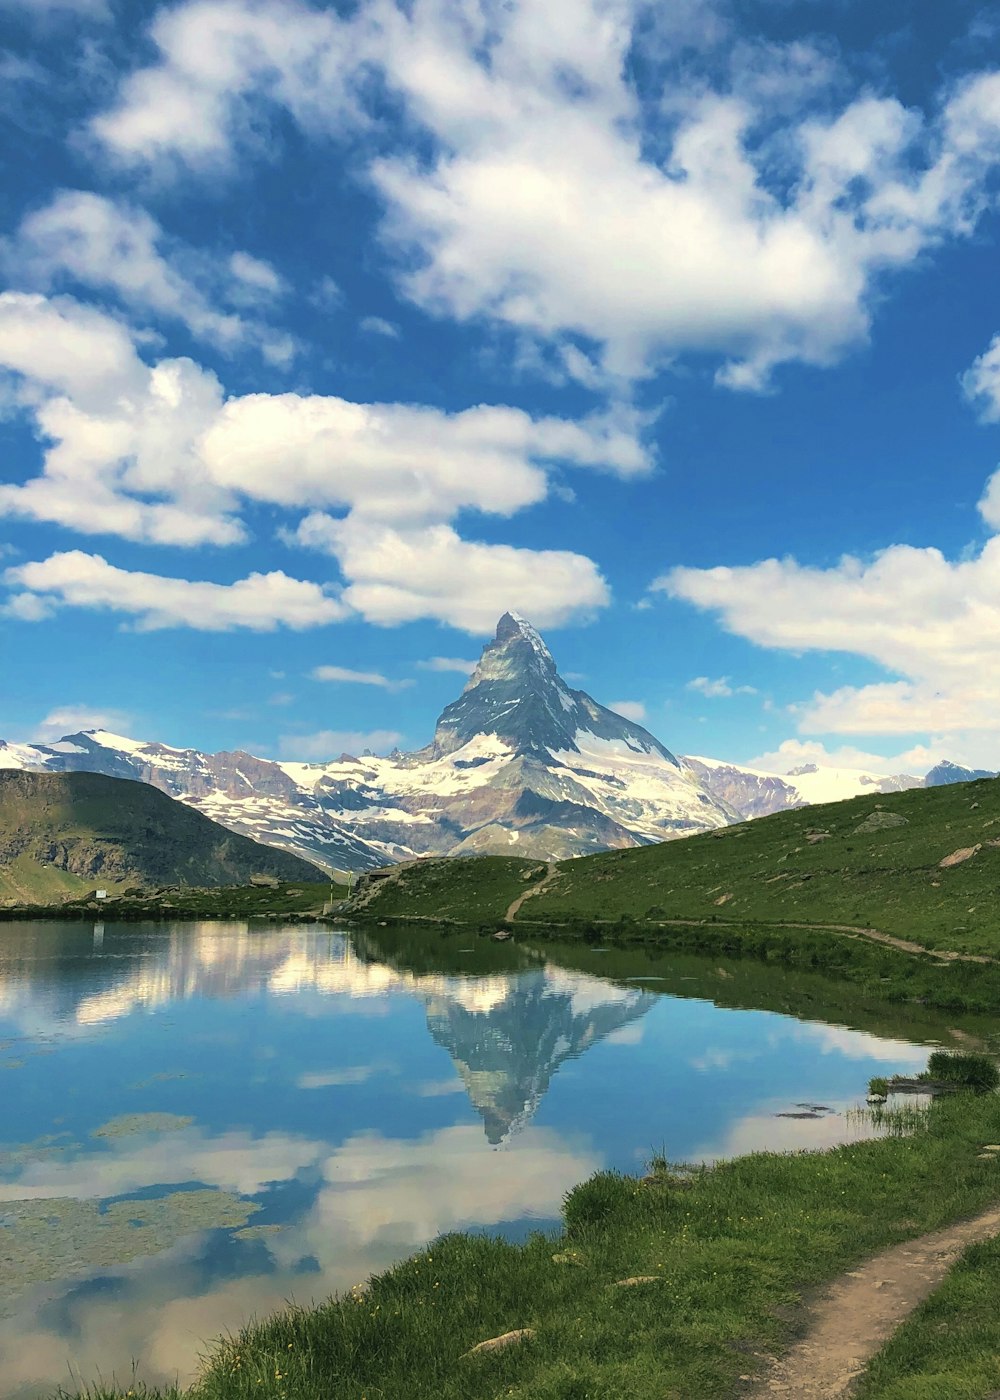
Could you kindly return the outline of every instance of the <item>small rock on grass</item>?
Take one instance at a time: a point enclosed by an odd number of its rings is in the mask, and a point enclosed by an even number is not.
[[[463,1355],[468,1357],[504,1349],[533,1339],[535,1335],[535,1328],[522,1328],[513,1330],[490,1339],[485,1340],[475,1345]]]

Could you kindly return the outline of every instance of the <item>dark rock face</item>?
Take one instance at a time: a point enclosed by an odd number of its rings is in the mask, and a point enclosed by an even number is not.
[[[516,754],[547,760],[554,751],[579,752],[575,736],[582,730],[604,740],[622,742],[635,752],[656,753],[680,772],[678,760],[647,730],[600,705],[584,692],[570,689],[558,674],[554,660],[536,630],[524,620],[508,612],[499,621],[495,638],[485,647],[479,663],[459,699],[446,707],[438,721],[433,744],[415,757],[426,755],[436,758],[456,752],[478,735],[493,733],[510,745]]]

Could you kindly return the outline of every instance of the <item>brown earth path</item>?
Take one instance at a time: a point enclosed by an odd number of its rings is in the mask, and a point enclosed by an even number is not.
[[[545,876],[523,892],[510,904],[504,916],[504,922],[509,922],[513,920],[519,910],[526,900],[540,894],[545,887],[553,880],[557,873],[558,867],[557,863],[551,861],[547,863]]]
[[[1000,1208],[994,1208],[971,1219],[896,1246],[877,1255],[835,1281],[822,1292],[814,1307],[808,1331],[749,1394],[755,1398],[787,1396],[797,1400],[838,1400],[849,1395],[868,1362],[912,1312],[939,1284],[967,1246],[1000,1233]]]
[[[891,935],[871,927],[840,924],[785,920],[764,920],[757,918],[738,921],[715,918],[710,921],[704,918],[678,918],[653,920],[656,927],[692,927],[711,926],[717,928],[752,923],[757,926],[779,929],[796,929],[839,932],[849,937],[876,942],[911,954],[928,956],[944,962],[968,962],[980,964],[995,965],[999,960],[987,956],[929,947]],[[557,872],[550,869],[550,874],[538,887],[534,887],[512,905],[506,917],[512,918],[511,910],[516,910],[528,895],[539,893],[541,889]],[[612,924],[617,921],[610,919],[593,919],[596,924]]]

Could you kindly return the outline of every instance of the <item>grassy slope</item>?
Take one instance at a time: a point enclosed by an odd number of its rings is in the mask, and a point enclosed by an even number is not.
[[[796,922],[870,926],[931,947],[1000,955],[993,900],[1000,885],[1000,848],[985,844],[1000,839],[1000,779],[861,798],[782,813],[708,834],[622,852],[609,852],[562,863],[556,879],[541,895],[524,903],[516,922],[617,921],[623,916],[645,921],[686,919],[738,924]],[[367,917],[446,916],[480,923],[496,917],[525,888],[521,877],[528,862],[483,859],[437,866],[431,879],[416,864],[394,885],[385,905],[378,896],[365,911]],[[858,834],[860,823],[879,810],[906,818],[905,826]],[[939,862],[958,848],[983,844],[976,857],[951,869],[939,869]],[[826,838],[812,844],[808,835],[829,832]]]
[[[469,918],[484,923],[501,921],[513,900],[531,884],[535,872],[544,873],[545,867],[536,860],[496,856],[482,856],[462,859],[433,859],[414,863],[378,885],[371,904],[363,911],[366,917],[383,920],[411,917],[426,917],[464,921]]]
[[[663,1173],[647,1184],[603,1172],[576,1189],[567,1200],[565,1235],[557,1241],[537,1235],[520,1247],[482,1236],[451,1235],[372,1281],[369,1293],[308,1310],[286,1312],[218,1345],[193,1393],[200,1400],[314,1400],[321,1394],[344,1400],[604,1400],[702,1400],[741,1394],[741,1378],[763,1369],[761,1358],[793,1337],[807,1292],[878,1249],[985,1208],[1000,1195],[997,1163],[979,1160],[979,1147],[1000,1137],[1000,1099],[959,1097],[935,1104],[927,1128],[914,1136],[853,1145],[824,1154],[754,1155],[721,1164],[686,1181]],[[462,1353],[480,1340],[523,1326],[537,1329],[534,1342],[491,1356],[463,1360]],[[613,1288],[616,1279],[652,1275],[654,1284]],[[927,1390],[927,1396],[965,1393]]]
[[[753,922],[798,921],[869,926],[932,947],[979,953],[1000,953],[993,902],[1000,883],[1000,847],[984,844],[1000,838],[1000,781],[986,781],[862,798],[783,813],[707,835],[621,853],[608,853],[561,866],[559,877],[539,898],[526,904],[521,917],[556,920],[565,916],[718,919]],[[859,834],[857,827],[878,810],[905,818],[907,825]],[[983,848],[974,858],[948,870],[938,864],[955,850],[980,844]],[[810,833],[829,832],[828,838],[810,843]]]
[[[0,770],[0,897],[39,902],[60,900],[101,885],[116,889],[129,884],[210,886],[239,883],[258,871],[289,880],[317,880],[320,870],[303,860],[232,833],[147,784],[87,773],[39,774]]]

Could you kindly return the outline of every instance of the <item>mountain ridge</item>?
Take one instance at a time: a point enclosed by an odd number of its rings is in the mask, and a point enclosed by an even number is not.
[[[654,843],[813,803],[981,776],[979,772],[943,762],[925,779],[807,766],[783,775],[701,756],[677,756],[648,730],[567,684],[537,630],[517,613],[505,613],[463,690],[441,713],[429,744],[408,753],[345,755],[323,762],[267,759],[239,750],[210,753],[89,729],[51,743],[11,744],[0,740],[0,767],[53,772],[94,772],[149,783],[229,829],[333,870],[360,870],[426,855],[507,853],[548,860]]]
[[[204,888],[246,883],[252,875],[266,875],[290,881],[316,882],[323,872],[290,853],[249,841],[144,783],[89,772],[57,773],[0,770],[0,895],[30,902],[72,896],[93,885],[183,885]]]

